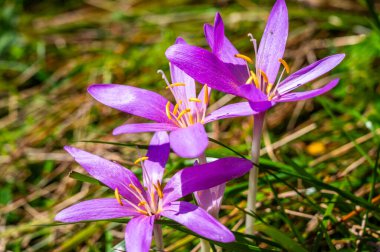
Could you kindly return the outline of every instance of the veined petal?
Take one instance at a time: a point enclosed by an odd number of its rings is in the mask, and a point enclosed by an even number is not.
[[[147,154],[148,160],[144,161],[144,167],[145,167],[143,176],[144,180],[144,186],[147,187],[151,186],[152,183],[156,184],[158,180],[161,184],[165,166],[167,162],[170,152],[170,148],[169,137],[166,132],[158,132],[154,134],[154,135],[150,143]]]
[[[137,124],[125,124],[118,127],[113,130],[113,135],[127,134],[134,133],[150,132],[165,131],[171,131],[179,128],[175,125],[174,124],[162,123],[139,123]]]
[[[240,102],[238,103],[230,104],[222,107],[216,110],[210,114],[205,118],[205,123],[208,123],[217,120],[228,118],[232,118],[236,117],[253,115],[259,112],[253,110],[249,104],[248,102]]]
[[[132,219],[127,225],[125,232],[125,243],[127,252],[148,252],[150,249],[154,224],[155,216],[145,216],[143,215]]]
[[[237,78],[240,83],[245,83],[249,76],[248,67],[246,61],[240,58],[234,56],[239,53],[237,50],[225,35],[224,30],[224,26],[222,18],[220,14],[216,13],[215,17],[214,26],[207,24],[204,25],[204,31],[206,39],[212,51],[222,62],[226,63],[226,65],[234,74]]]
[[[187,202],[176,201],[178,202],[172,202],[168,205],[164,206],[164,211],[163,209],[162,215],[175,221],[183,225],[192,231],[204,237],[215,241],[227,243],[235,240],[234,236],[230,230],[229,230],[204,210],[199,207]]]
[[[193,78],[192,78],[183,71],[174,65],[170,63],[170,67],[171,77],[172,83],[184,83],[185,85],[186,86],[182,86],[174,87],[175,92],[178,94],[176,98],[176,99],[178,103],[178,100],[186,101],[190,98],[192,98],[196,97],[196,93],[195,82]],[[175,44],[187,44],[184,39],[181,38],[177,38]]]
[[[183,169],[175,174],[168,182],[165,187],[163,192],[165,196],[164,199],[165,204],[185,196],[193,192],[207,189],[227,182],[243,175],[249,171],[252,167],[251,161],[245,159],[233,157],[226,158],[223,158],[216,161]]]
[[[288,33],[288,13],[286,5],[285,0],[277,0],[271,12],[262,38],[259,46],[256,64],[258,69],[260,69],[265,72],[268,77],[270,84],[275,82],[280,65],[279,59],[282,58],[285,50]]]
[[[198,123],[185,128],[180,128],[170,133],[170,144],[174,152],[180,156],[186,158],[194,158],[200,156],[204,152],[208,145],[208,137],[203,125]]]
[[[240,93],[239,86],[244,83],[239,82],[239,80],[225,63],[219,60],[215,55],[208,51],[199,47],[191,46],[189,45],[177,44],[167,48],[166,55],[170,62],[178,67],[199,82],[207,85],[212,88],[223,92],[245,97],[245,94]]]
[[[165,107],[168,101],[162,96],[154,92],[126,85],[110,84],[95,84],[88,87],[88,92],[98,101],[106,105],[124,112],[158,122],[165,123],[170,123],[165,111]],[[172,104],[170,109],[173,109]]]
[[[208,189],[196,192],[193,194],[199,206],[210,214],[215,217],[218,216],[225,189],[225,184],[222,184],[215,187]]]
[[[108,186],[110,189],[115,190],[117,187],[120,194],[131,202],[138,203],[139,201],[130,191],[128,187],[131,183],[137,187],[144,192],[143,188],[136,176],[129,170],[118,164],[105,159],[98,156],[76,148],[69,146],[65,146],[64,148],[70,155],[74,157],[75,161],[81,165],[91,176]]]
[[[65,222],[93,221],[94,220],[104,220],[108,219],[129,217],[139,215],[134,208],[130,207],[125,203],[123,207],[119,204],[115,198],[100,198],[81,202],[64,209],[57,214],[55,218],[56,221]]]
[[[328,72],[335,67],[344,59],[345,55],[343,54],[337,54],[325,58],[315,62],[308,66],[292,74],[279,84],[277,91],[280,95],[285,94],[301,86],[317,78]]]
[[[290,102],[302,100],[312,98],[316,96],[318,96],[326,92],[327,92],[333,88],[338,84],[339,80],[340,79],[335,79],[323,87],[318,89],[302,92],[296,92],[288,93],[284,95],[277,99],[275,100],[278,102]]]

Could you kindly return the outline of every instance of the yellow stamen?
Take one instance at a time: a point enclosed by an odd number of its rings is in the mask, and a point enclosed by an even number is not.
[[[171,120],[172,118],[170,112],[170,101],[168,101],[166,105],[166,113],[167,117]]]
[[[202,121],[199,123],[204,124],[204,120],[200,120]]]
[[[275,95],[275,93],[272,93],[268,98],[269,101],[271,101]]]
[[[142,214],[148,215],[148,212],[144,211],[145,210],[138,209],[137,211]]]
[[[142,206],[146,205],[147,202],[143,201],[140,201],[138,204],[138,206]]]
[[[182,117],[182,115],[183,117],[185,113],[189,113],[191,110],[187,108],[187,109],[181,111],[177,118],[179,121]]]
[[[130,189],[131,188],[140,194],[142,193],[142,191],[134,185],[133,184],[129,184]]]
[[[176,115],[178,111],[179,106],[182,104],[182,100],[179,100],[179,101],[175,106],[173,110],[173,114]]]
[[[189,98],[189,101],[192,102],[201,102],[201,100],[197,98]]]
[[[285,60],[280,58],[279,61],[283,66],[285,69],[288,75],[290,73],[290,69],[289,66]]]
[[[267,76],[264,71],[260,70],[260,73],[263,78],[265,82],[269,83],[268,77]]]
[[[154,185],[153,183],[154,188],[156,189],[158,196],[158,197],[162,199],[163,198],[163,194],[160,182],[158,181],[157,180],[157,185]]]
[[[141,157],[135,160],[134,163],[134,164],[138,164],[138,163],[149,159],[148,158],[147,156],[142,156],[144,157]]]
[[[193,118],[191,113],[189,116],[189,122],[192,126],[194,123],[193,122]]]
[[[118,188],[115,188],[115,192],[114,190],[115,197],[118,203],[122,206],[123,206],[123,204],[121,200],[120,194],[119,193]]]
[[[245,84],[250,84],[252,81],[253,80],[253,76],[250,76],[247,80]]]
[[[187,85],[183,83],[182,83],[174,83],[169,85],[165,88],[168,89],[172,87],[185,86]]]
[[[237,54],[233,55],[237,58],[240,58],[248,62],[249,63],[253,64],[253,60],[249,57],[245,55],[241,54]]]
[[[268,95],[271,90],[273,86],[273,84],[269,83],[268,84],[266,88],[266,92]]]
[[[207,104],[208,104],[209,98],[209,96],[208,87],[206,83],[204,86],[204,103]]]
[[[256,87],[259,88],[259,84],[258,79],[256,75],[253,71],[250,71],[251,76],[254,82]]]

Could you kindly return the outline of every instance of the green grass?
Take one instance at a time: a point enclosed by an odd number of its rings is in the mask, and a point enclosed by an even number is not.
[[[164,95],[170,95],[156,70],[161,69],[168,73],[168,64],[163,53],[179,35],[192,44],[207,47],[203,35],[203,23],[212,22],[215,11],[220,11],[225,21],[227,35],[241,52],[251,56],[253,51],[246,33],[250,32],[260,39],[272,1],[223,1],[213,4],[194,1],[112,1],[105,0],[69,1],[23,1],[0,0],[0,251],[114,251],[113,247],[123,241],[123,223],[100,222],[65,225],[49,225],[58,211],[78,201],[104,196],[113,196],[111,191],[78,173],[85,173],[62,149],[63,145],[72,144],[121,163],[140,175],[141,170],[131,164],[139,154],[134,144],[147,145],[151,134],[145,134],[113,137],[110,133],[114,127],[126,122],[141,122],[138,118],[115,111],[96,102],[85,91],[90,83],[116,83],[133,85],[157,91]],[[380,193],[378,158],[380,147],[380,85],[380,59],[379,4],[372,0],[322,1],[287,1],[290,20],[290,33],[285,57],[293,71],[315,60],[334,53],[345,53],[346,57],[342,64],[325,78],[340,77],[340,84],[328,94],[305,102],[279,104],[269,112],[266,121],[266,142],[276,143],[276,148],[268,154],[262,154],[258,195],[258,234],[252,237],[244,235],[240,221],[244,215],[247,176],[228,183],[221,215],[222,222],[230,228],[235,227],[237,243],[232,245],[216,244],[230,251],[375,251],[379,249],[380,223],[379,204],[370,204]],[[252,128],[252,118],[240,118],[217,122],[207,126],[210,136],[233,150],[224,147],[217,143],[210,144],[207,154],[211,156],[248,155]],[[200,240],[184,228],[163,219],[165,246],[172,251],[190,251]],[[179,158],[172,154],[167,170],[167,177],[191,162]],[[322,153],[313,155],[307,150],[311,143],[321,143],[325,148]],[[359,207],[362,209],[354,216],[342,222],[342,218]],[[213,92],[212,103],[221,98],[224,94]]]

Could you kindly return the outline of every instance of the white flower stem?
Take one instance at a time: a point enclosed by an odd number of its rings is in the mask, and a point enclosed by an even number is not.
[[[163,241],[162,228],[160,224],[154,224],[154,228],[153,231],[156,245],[157,251],[163,252],[164,250],[164,245]]]
[[[253,136],[252,143],[252,148],[251,152],[252,158],[252,162],[254,163],[253,167],[250,171],[249,176],[249,186],[248,191],[247,208],[247,212],[252,213],[256,213],[256,197],[257,193],[258,175],[259,170],[257,165],[259,164],[260,148],[261,138],[264,120],[265,112],[262,112],[254,116]],[[254,225],[255,219],[253,216],[246,214],[246,228],[245,232],[252,235],[254,232]]]
[[[201,252],[210,252],[211,247],[210,246],[209,242],[207,240],[201,239],[200,244],[201,242]],[[202,154],[198,157],[198,160],[199,164],[203,164],[207,163],[207,160],[205,155],[204,153]]]

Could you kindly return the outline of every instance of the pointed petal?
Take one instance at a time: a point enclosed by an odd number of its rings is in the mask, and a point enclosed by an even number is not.
[[[325,58],[318,61],[292,74],[279,84],[277,91],[280,95],[282,95],[291,91],[317,78],[328,72],[335,67],[344,59],[345,55],[343,54],[337,54]]]
[[[164,202],[167,203],[176,200],[189,194],[195,191],[205,190],[241,176],[248,172],[252,167],[252,162],[246,159],[232,157],[223,158],[216,161],[183,169],[175,174],[167,183],[164,189]]]
[[[137,178],[131,171],[127,169],[115,162],[110,161],[82,150],[68,146],[63,147],[70,155],[74,157],[75,161],[78,163],[93,177],[109,187],[110,189],[114,190],[118,188],[119,193],[124,197],[130,201],[139,203],[139,201],[130,191],[127,186],[131,183],[138,187],[140,190],[144,191],[142,186]]]
[[[127,225],[125,232],[125,243],[127,252],[148,252],[150,249],[152,238],[153,228],[154,224],[155,216],[138,216],[140,217],[133,218]]]
[[[170,144],[174,152],[180,156],[186,158],[194,158],[200,156],[204,152],[208,145],[208,137],[203,125],[198,123],[185,128],[180,128],[170,133]]]
[[[242,59],[234,56],[239,53],[237,50],[225,35],[224,31],[224,27],[223,20],[218,12],[215,16],[214,26],[205,23],[204,30],[205,36],[208,43],[213,52],[222,62],[227,63],[226,66],[232,71],[239,81],[239,83],[244,83],[249,78],[247,62]]]
[[[148,160],[144,161],[144,165],[145,169],[143,170],[144,186],[147,187],[152,184],[148,182],[152,182],[156,184],[157,180],[161,183],[164,171],[165,166],[167,162],[170,152],[169,135],[165,132],[158,132],[154,134],[154,135],[150,143],[147,154]]]
[[[178,103],[178,100],[186,101],[190,98],[192,98],[196,97],[196,93],[195,82],[193,78],[192,78],[180,69],[174,65],[170,64],[171,79],[173,83],[183,83],[187,86],[182,86],[174,87],[175,92],[178,94],[176,98],[176,99]],[[175,44],[182,44],[186,45],[187,44],[184,39],[178,37]]]
[[[215,241],[227,243],[235,240],[234,236],[230,230],[229,230],[210,215],[204,210],[190,203],[177,201],[178,202],[173,202],[166,206],[164,208],[162,215],[175,221],[183,225],[192,231],[204,237]]]
[[[212,88],[223,92],[245,97],[247,96],[239,91],[239,87],[242,84],[239,80],[226,64],[221,61],[212,53],[204,49],[198,47],[187,45],[177,44],[167,48],[166,55],[170,62],[181,69],[190,76],[199,82],[207,85]]]
[[[95,84],[88,87],[88,92],[98,101],[106,105],[124,112],[158,122],[166,123],[170,123],[170,120],[166,117],[165,107],[168,100],[154,92],[134,87],[124,85],[112,84]]]
[[[136,133],[150,132],[165,131],[171,131],[179,128],[175,125],[174,124],[162,123],[139,123],[137,124],[125,124],[118,127],[113,130],[113,135],[127,134]]]
[[[236,117],[253,115],[259,112],[253,110],[249,104],[248,102],[239,102],[241,103],[230,104],[222,107],[216,110],[210,114],[205,118],[205,123],[208,123],[217,120],[228,118],[232,118]]]
[[[73,222],[99,220],[104,220],[108,219],[129,217],[139,215],[134,208],[127,206],[126,202],[123,207],[119,204],[115,198],[100,198],[81,202],[64,209],[57,214],[55,218],[56,221],[65,222]]]
[[[279,59],[282,58],[285,50],[286,42],[288,34],[288,13],[286,5],[285,0],[277,0],[271,12],[262,38],[259,46],[257,58],[257,67],[266,73],[268,77],[270,83],[274,83],[276,79],[277,74],[279,70],[280,64]]]
[[[309,91],[302,92],[298,92],[288,93],[282,96],[275,101],[279,102],[290,102],[302,100],[312,98],[316,96],[318,96],[326,92],[327,92],[333,88],[338,84],[339,80],[340,79],[335,79],[323,87],[321,88]]]
[[[222,184],[217,186],[206,190],[198,191],[193,194],[199,206],[210,214],[215,217],[217,217],[220,209],[225,189],[225,184]]]

